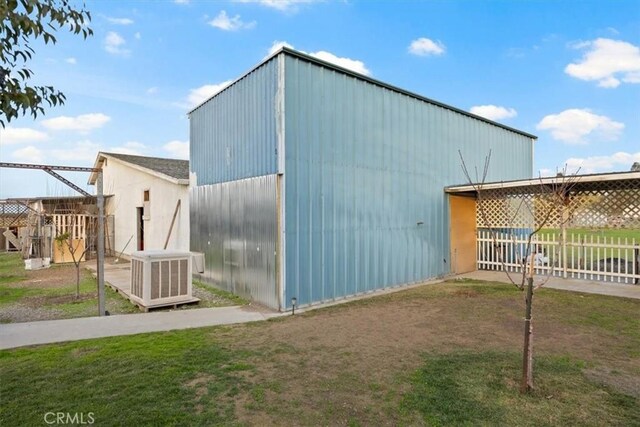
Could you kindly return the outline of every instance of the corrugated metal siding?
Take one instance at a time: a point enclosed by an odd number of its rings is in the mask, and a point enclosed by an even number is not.
[[[532,142],[530,138],[467,116],[287,55],[285,73],[285,101],[286,151],[285,155],[286,245],[286,305],[294,295],[302,305],[341,298],[391,286],[405,284],[439,276],[449,272],[449,231],[448,204],[442,187],[467,181],[461,171],[457,150],[461,149],[471,171],[477,166],[481,172],[488,149],[494,150],[488,181],[532,177]]]
[[[192,112],[190,118],[190,171],[196,173],[198,186],[276,173],[277,163],[276,121],[277,61],[275,57],[258,68]]]
[[[256,301],[278,310],[279,299],[276,284],[276,244],[277,240],[276,175],[259,177],[211,185],[198,186],[191,189],[190,198],[191,232],[191,251],[205,253],[205,272],[200,278],[243,297]]]

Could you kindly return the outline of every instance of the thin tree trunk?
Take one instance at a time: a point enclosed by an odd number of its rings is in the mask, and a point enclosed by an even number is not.
[[[523,367],[521,389],[521,393],[527,393],[533,389],[533,341],[532,314],[533,286],[533,276],[527,277],[527,284],[525,306],[526,306],[525,313],[524,345],[523,352]]]
[[[80,268],[79,264],[77,264],[75,265],[76,269],[76,299],[79,299],[80,295]]]

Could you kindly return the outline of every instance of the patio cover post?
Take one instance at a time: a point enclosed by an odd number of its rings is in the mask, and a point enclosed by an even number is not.
[[[563,205],[562,212],[561,231],[562,235],[561,242],[562,260],[562,264],[563,278],[568,278],[568,274],[567,270],[568,266],[567,257],[567,223],[569,218],[569,214],[566,203]]]

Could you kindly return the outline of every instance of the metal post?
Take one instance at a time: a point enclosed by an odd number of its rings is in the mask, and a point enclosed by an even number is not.
[[[638,244],[635,244],[636,248],[634,248],[634,255],[635,271],[636,277],[634,281],[634,285],[635,283],[636,285],[640,283],[640,249],[638,248]]]
[[[103,174],[101,170],[97,174],[97,195],[98,217],[97,250],[97,270],[98,292],[98,296],[99,316],[105,316],[105,298],[104,275],[105,247],[104,249],[104,207],[103,184]]]
[[[566,202],[562,208],[561,232],[562,236],[561,240],[562,262],[562,270],[564,279],[568,278],[568,274],[567,270],[568,266],[567,259],[567,223],[569,218],[568,213]]]

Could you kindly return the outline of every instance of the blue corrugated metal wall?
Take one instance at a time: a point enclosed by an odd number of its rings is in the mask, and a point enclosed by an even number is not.
[[[382,288],[432,278],[449,272],[449,229],[448,206],[442,187],[467,182],[461,171],[457,150],[461,149],[470,170],[477,166],[481,172],[485,155],[492,149],[493,155],[488,182],[532,177],[532,140],[528,137],[447,109],[288,55],[285,64],[285,98],[286,294],[284,303],[288,306],[295,295],[301,305],[336,299]]]
[[[211,184],[277,173],[276,101],[277,81],[277,59],[273,58],[192,112],[190,123],[190,171],[197,173],[197,185]]]

